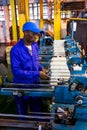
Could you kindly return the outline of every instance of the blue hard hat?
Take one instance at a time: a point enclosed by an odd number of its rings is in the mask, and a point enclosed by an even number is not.
[[[22,30],[23,32],[26,31],[30,30],[31,31],[37,33],[41,32],[41,30],[37,27],[35,23],[31,22],[26,22],[23,26]]]

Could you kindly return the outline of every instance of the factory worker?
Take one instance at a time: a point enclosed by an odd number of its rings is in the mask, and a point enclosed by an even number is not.
[[[43,79],[47,79],[48,77],[45,70],[41,64],[40,66],[38,52],[38,46],[36,41],[35,43],[37,36],[37,34],[40,33],[41,30],[37,27],[35,23],[31,22],[26,22],[23,26],[23,31],[24,35],[23,39],[20,39],[17,44],[12,47],[10,54],[11,63],[11,67],[13,75],[14,83],[32,84],[38,84],[40,82],[40,78]],[[26,115],[28,110],[28,104],[29,104],[31,112],[40,112],[42,111],[41,104],[41,98],[39,97],[17,96],[15,96],[16,105],[18,114],[22,114]],[[28,87],[31,88],[36,88],[39,86],[32,86],[32,85]]]

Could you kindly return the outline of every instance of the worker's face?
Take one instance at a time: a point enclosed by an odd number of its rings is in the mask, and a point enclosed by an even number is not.
[[[36,33],[29,31],[25,31],[24,33],[24,37],[27,42],[28,43],[32,43],[36,41],[37,35]]]

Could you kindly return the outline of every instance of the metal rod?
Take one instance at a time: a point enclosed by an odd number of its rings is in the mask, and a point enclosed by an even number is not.
[[[43,92],[43,91],[46,92],[54,92],[54,89],[50,88],[52,89],[46,89],[48,88],[42,89],[38,88],[34,89],[31,89],[27,88],[29,89],[21,88],[1,88],[1,90],[6,90],[7,91],[11,90],[16,91],[31,91],[40,92],[38,91]]]
[[[8,117],[21,118],[27,118],[27,119],[31,118],[34,119],[32,118],[41,119],[53,119],[53,117],[47,116],[40,116],[42,115],[39,116],[35,115],[37,116],[33,115],[31,116],[27,115],[29,116],[25,115],[21,115],[11,114],[0,114],[1,117]],[[38,114],[38,113],[37,112],[37,114]]]
[[[53,54],[39,54],[39,56],[53,56]]]
[[[40,61],[40,63],[50,64],[50,62],[48,61]]]
[[[59,78],[55,79],[50,80],[52,79],[48,80],[42,80],[39,82],[43,83],[41,82],[46,83],[46,82],[49,83],[57,83]]]
[[[32,87],[30,86],[43,87],[52,87],[54,85],[50,84],[52,85],[48,84],[28,84],[16,83],[7,83],[9,82],[5,83],[2,85],[11,86],[19,86],[30,87],[28,86]]]

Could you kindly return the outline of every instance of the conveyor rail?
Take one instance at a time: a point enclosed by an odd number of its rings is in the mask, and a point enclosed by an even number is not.
[[[44,86],[43,88],[32,88],[34,89],[30,88],[26,88],[25,87],[34,86],[32,85],[36,86],[36,84],[31,85],[33,84],[22,84],[8,83],[9,84],[4,84],[5,87],[2,87],[0,90],[0,95],[22,95],[35,96],[42,97],[40,96],[47,97],[52,97],[54,93],[54,89],[53,88],[52,89],[53,85],[46,84],[38,84],[37,87],[39,85],[39,87]],[[17,88],[21,86],[22,87],[24,87],[24,88]],[[51,87],[48,87],[49,86]]]
[[[10,128],[11,129],[13,128],[14,129],[14,128],[17,128],[18,130],[20,129],[21,130],[21,129],[24,130],[24,129],[31,130],[32,129],[32,130],[37,130],[39,128],[39,125],[38,122],[35,122],[35,121],[28,121],[28,120],[15,120],[15,119],[0,119],[0,128],[4,128],[4,130],[8,130]],[[40,124],[42,126],[43,130],[46,130],[46,127],[48,127],[48,130],[51,129],[49,127],[51,127],[50,123],[49,122],[41,122],[41,124]],[[50,126],[48,127],[48,126]]]

